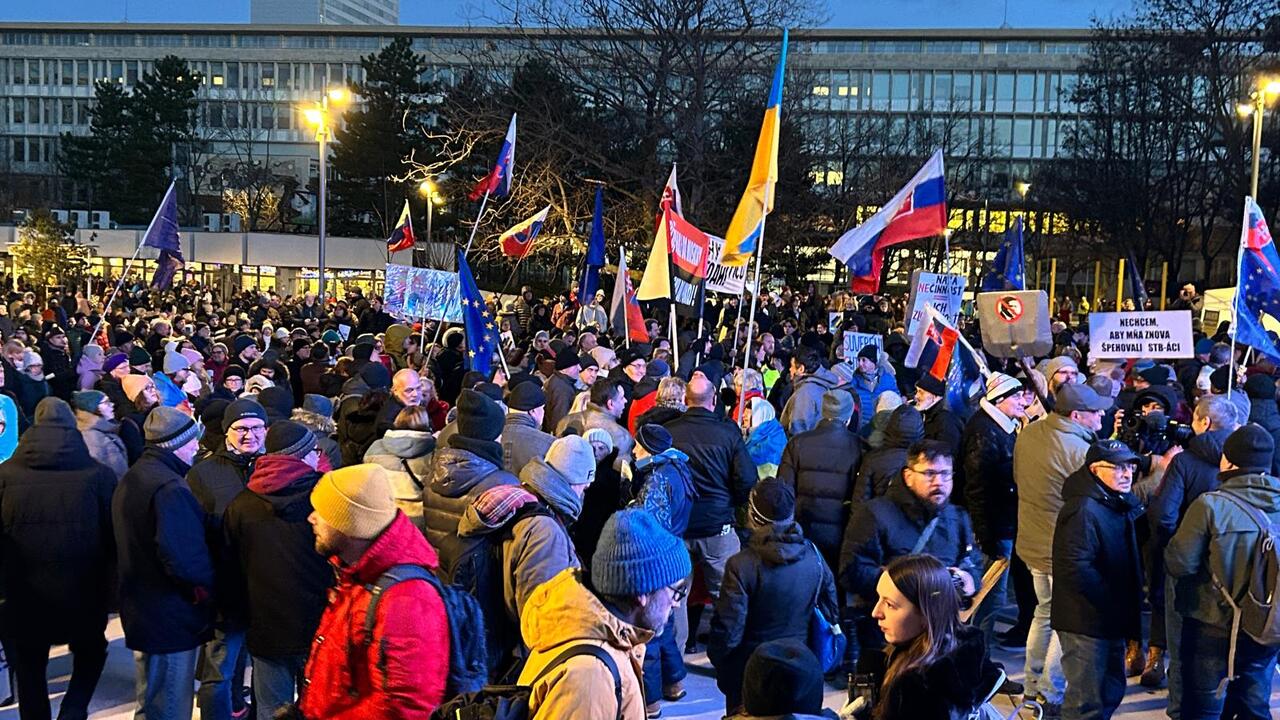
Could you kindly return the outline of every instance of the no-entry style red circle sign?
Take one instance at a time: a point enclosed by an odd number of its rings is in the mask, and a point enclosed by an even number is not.
[[[1024,312],[1024,307],[1022,301],[1017,297],[1012,295],[1008,295],[998,299],[996,303],[996,314],[1005,322],[1011,324],[1021,318]]]

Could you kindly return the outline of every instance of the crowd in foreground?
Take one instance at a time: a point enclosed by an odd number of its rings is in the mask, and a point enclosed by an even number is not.
[[[132,285],[106,313],[92,299],[11,294],[0,308],[0,628],[23,720],[50,717],[46,671],[51,646],[69,643],[74,668],[58,717],[84,718],[106,659],[108,614],[118,613],[137,665],[137,717],[206,719],[482,717],[502,703],[537,718],[655,718],[686,696],[684,655],[706,649],[728,717],[835,717],[822,703],[826,687],[849,690],[839,717],[884,720],[968,717],[998,692],[1039,704],[1046,717],[1107,718],[1119,707],[1128,677],[1166,693],[1170,718],[1267,718],[1280,626],[1257,599],[1275,589],[1273,529],[1280,516],[1278,368],[1197,327],[1195,357],[1168,364],[1088,360],[1087,323],[1068,309],[1057,324],[1051,356],[1015,363],[986,357],[991,371],[960,407],[948,401],[946,382],[907,365],[901,299],[783,290],[765,297],[749,334],[730,302],[672,329],[648,319],[648,342],[621,341],[599,294],[580,307],[568,293],[543,303],[528,289],[492,312],[501,320],[501,359],[481,373],[460,329],[402,324],[357,290],[331,302],[248,291],[227,298],[190,282],[162,292]],[[1025,648],[1024,683],[1015,683],[989,657],[995,647]],[[841,358],[844,332],[879,333],[884,341]],[[1018,618],[1004,634],[995,632],[1001,614]]]

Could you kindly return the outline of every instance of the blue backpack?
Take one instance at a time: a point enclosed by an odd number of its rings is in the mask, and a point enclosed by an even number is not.
[[[478,601],[469,593],[454,585],[445,586],[430,570],[418,565],[404,564],[393,566],[381,575],[374,585],[367,586],[372,595],[366,612],[364,635],[366,644],[372,641],[377,609],[382,594],[397,583],[413,580],[423,580],[430,584],[441,598],[449,622],[449,663],[445,691],[445,699],[459,695],[476,692],[485,686],[488,678],[488,656],[486,647],[484,618]]]

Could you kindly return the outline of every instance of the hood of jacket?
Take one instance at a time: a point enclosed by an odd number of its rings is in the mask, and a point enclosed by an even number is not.
[[[1068,417],[1055,412],[1051,412],[1037,422],[1046,423],[1048,430],[1052,432],[1073,435],[1081,439],[1085,442],[1091,444],[1096,440],[1096,434]]]
[[[424,566],[434,571],[438,569],[439,563],[437,554],[427,541],[422,533],[403,512],[398,510],[392,522],[373,542],[361,557],[350,566],[342,566],[336,557],[329,558],[343,579],[361,584],[373,583],[392,566],[400,564],[415,564]]]
[[[1154,385],[1138,392],[1134,399],[1132,406],[1132,411],[1137,412],[1141,409],[1142,405],[1153,400],[1161,403],[1164,407],[1164,414],[1171,417],[1177,412],[1179,405],[1178,393],[1172,387],[1165,385]]]
[[[1065,479],[1061,492],[1064,502],[1075,497],[1092,498],[1111,510],[1121,514],[1137,513],[1142,505],[1132,493],[1119,493],[1107,487],[1089,471],[1088,466],[1083,466]]]
[[[94,357],[87,354],[82,354],[77,365],[77,371],[81,373],[89,372],[94,373],[99,375],[103,374],[103,368],[104,358],[100,357]]]
[[[785,431],[778,420],[770,420],[753,428],[745,444],[754,461],[758,464],[763,464],[768,458],[780,458],[787,442],[787,437]]]
[[[430,488],[433,492],[448,498],[459,498],[465,495],[486,477],[499,469],[497,465],[466,450],[450,447],[436,449],[433,459]]]
[[[75,422],[72,418],[69,422],[46,422],[33,424],[19,439],[12,457],[22,468],[33,470],[49,470],[54,471],[86,468],[95,464]]]
[[[924,434],[923,416],[911,406],[903,405],[891,412],[885,424],[883,434],[884,441],[882,447],[891,448],[906,448],[922,438]]]
[[[652,639],[654,632],[628,624],[610,612],[599,599],[581,583],[578,569],[568,569],[561,572],[535,589],[527,601],[521,620],[521,633],[531,650],[545,652],[570,642],[591,641],[602,642],[626,652]]]
[[[885,494],[885,498],[897,505],[908,517],[921,524],[926,523],[945,509],[950,501],[939,506],[921,499],[899,479],[890,484]]]
[[[336,432],[336,423],[332,418],[307,410],[300,408],[295,408],[291,415],[291,419],[302,424],[312,431],[325,436],[330,436]]]
[[[805,556],[807,544],[800,526],[794,521],[788,520],[771,523],[766,526],[753,528],[748,541],[749,547],[763,559],[766,564],[776,566],[794,563]]]
[[[531,491],[569,523],[576,521],[583,509],[582,499],[574,492],[568,479],[543,459],[534,457],[520,472],[519,477],[522,486]]]
[[[1268,514],[1280,512],[1280,479],[1262,473],[1249,473],[1230,476],[1224,476],[1219,489],[1228,490],[1244,499],[1251,504]]]
[[[260,495],[266,496],[278,493],[294,493],[298,487],[305,486],[307,493],[319,478],[319,473],[300,459],[291,455],[267,454],[258,457],[247,484],[249,490]]]
[[[1223,446],[1231,431],[1219,429],[1196,435],[1189,440],[1185,450],[1197,458],[1215,467],[1219,465],[1223,450]]]
[[[371,445],[365,455],[393,455],[398,458],[407,459],[419,458],[433,452],[436,446],[436,440],[430,433],[423,431],[403,429],[393,429],[387,431],[383,437]]]
[[[798,392],[802,388],[813,384],[821,393],[825,393],[827,390],[835,388],[840,384],[840,379],[830,370],[821,366],[814,372],[803,376],[796,381],[794,386],[793,393]]]
[[[114,434],[118,433],[119,425],[118,423],[93,413],[78,409],[75,410],[76,424],[78,431],[82,433],[89,430],[95,430],[103,433]]]

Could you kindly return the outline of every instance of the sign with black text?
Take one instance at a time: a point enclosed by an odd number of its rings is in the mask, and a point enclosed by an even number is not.
[[[912,337],[916,323],[924,321],[926,305],[931,305],[953,326],[957,325],[961,309],[966,280],[963,275],[931,272],[916,270],[912,275],[906,314],[904,320],[907,337]]]
[[[872,333],[845,332],[842,337],[842,355],[845,360],[852,362],[866,345],[875,345],[879,350],[883,350],[883,339],[881,335]]]
[[[1127,312],[1094,312],[1089,315],[1090,359],[1118,359],[1139,358],[1162,359],[1191,358],[1195,352],[1190,310]]]

